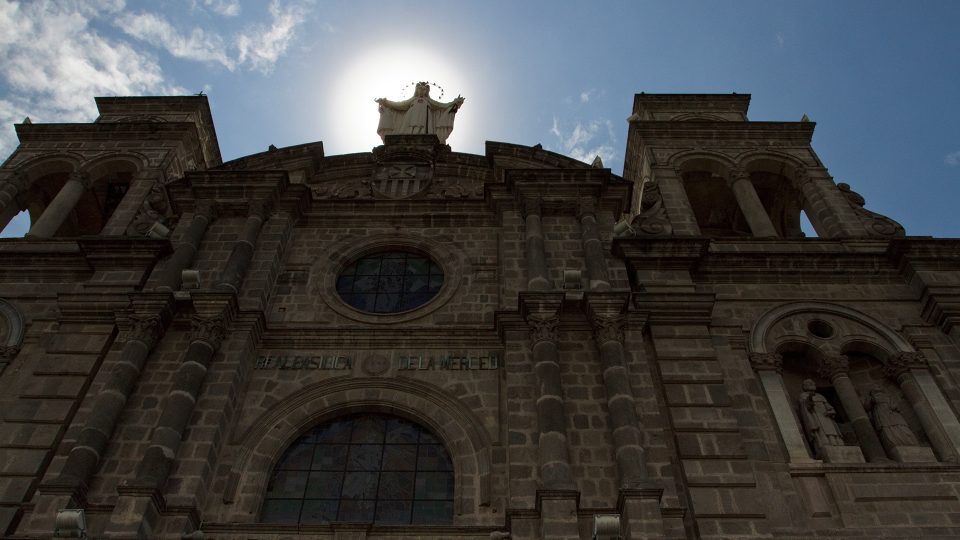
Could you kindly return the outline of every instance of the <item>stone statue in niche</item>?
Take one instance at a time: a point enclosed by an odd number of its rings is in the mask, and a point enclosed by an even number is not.
[[[916,446],[920,443],[900,412],[898,405],[892,402],[889,395],[881,388],[877,387],[872,389],[869,394],[868,409],[872,423],[879,435],[884,447],[905,446]]]
[[[433,99],[429,96],[430,84],[425,82],[419,82],[416,86],[414,96],[406,100],[395,102],[382,97],[375,100],[379,105],[380,120],[378,126],[377,132],[383,140],[386,135],[403,134],[436,134],[441,144],[445,144],[448,137],[452,131],[456,113],[464,102],[464,98],[459,96],[451,102],[445,103]]]
[[[836,411],[823,395],[817,392],[815,381],[806,378],[802,383],[802,391],[799,398],[799,413],[802,424],[808,438],[817,456],[822,458],[828,455],[828,447],[843,446],[845,445],[842,435],[835,420]]]

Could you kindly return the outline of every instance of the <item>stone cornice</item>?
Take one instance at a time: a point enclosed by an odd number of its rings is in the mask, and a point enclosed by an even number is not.
[[[197,137],[197,125],[192,122],[139,122],[135,123],[125,122],[105,122],[101,123],[54,123],[16,124],[15,128],[20,142],[57,141],[104,140],[116,139],[125,141],[138,140],[169,141],[175,143],[179,143],[184,133]]]
[[[741,142],[759,139],[766,141],[785,141],[791,145],[810,144],[816,123],[812,122],[757,122],[711,121],[648,121],[634,121],[630,123],[630,135],[659,140],[671,139],[730,140]]]

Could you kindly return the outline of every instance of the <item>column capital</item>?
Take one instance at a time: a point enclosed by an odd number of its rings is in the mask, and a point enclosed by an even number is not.
[[[849,358],[845,355],[832,355],[823,357],[820,361],[818,372],[819,375],[830,380],[837,376],[849,373]]]
[[[203,341],[215,349],[219,348],[225,333],[225,321],[223,316],[209,317],[194,316],[191,320],[191,341]]]
[[[270,212],[271,205],[269,201],[260,200],[250,201],[248,208],[248,213],[251,217],[255,216],[264,221],[266,220]]]
[[[525,318],[530,331],[531,348],[532,347],[543,341],[556,342],[558,339],[559,316],[539,315],[532,315]]]
[[[14,173],[6,178],[5,183],[13,187],[17,194],[23,193],[29,188],[30,180],[29,176],[25,173],[21,171],[15,171]]]
[[[529,195],[523,195],[520,199],[520,206],[523,217],[525,218],[531,215],[542,216],[542,210],[541,199],[539,196]]]
[[[591,327],[592,325],[594,339],[597,345],[602,345],[608,342],[624,343],[624,330],[626,319],[625,314],[603,316],[594,314],[590,319]]]
[[[159,315],[148,315],[144,316],[132,315],[127,318],[128,327],[125,333],[125,342],[138,341],[144,344],[149,348],[153,347],[163,334],[163,318]]]
[[[779,353],[772,352],[760,353],[754,352],[749,354],[749,360],[752,366],[755,371],[775,371],[778,373],[782,373],[783,356]]]
[[[217,206],[215,201],[207,199],[202,199],[195,202],[194,215],[203,216],[212,221],[216,217],[217,211]]]
[[[897,380],[901,376],[913,369],[927,369],[929,366],[927,358],[920,352],[901,352],[896,356],[891,358],[884,363],[883,367],[883,371],[886,376],[892,379]]]
[[[596,197],[580,197],[577,202],[577,215],[578,219],[582,219],[588,215],[595,216],[597,203]]]
[[[68,181],[74,181],[78,182],[86,189],[90,189],[92,186],[92,179],[87,173],[79,171],[75,171],[70,173],[68,177]]]
[[[736,183],[742,180],[750,181],[750,177],[749,173],[741,169],[731,169],[728,174],[727,181],[728,186],[731,186]]]

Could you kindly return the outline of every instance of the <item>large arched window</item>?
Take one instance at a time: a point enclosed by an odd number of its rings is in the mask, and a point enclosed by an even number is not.
[[[339,418],[316,427],[299,438],[290,446],[274,469],[261,513],[261,522],[321,524],[337,521],[388,524],[451,524],[453,511],[454,475],[451,461],[440,440],[425,428],[402,418],[377,414],[360,414]]]

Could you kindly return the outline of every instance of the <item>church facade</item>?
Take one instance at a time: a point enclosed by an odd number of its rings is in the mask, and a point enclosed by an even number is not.
[[[270,150],[223,163],[206,96],[97,98],[100,116],[93,124],[17,124],[20,145],[0,169],[0,222],[29,210],[33,223],[25,238],[0,240],[0,535],[11,538],[328,539],[900,538],[960,536],[960,240],[908,236],[896,221],[868,210],[850,185],[835,182],[811,147],[814,123],[748,121],[749,95],[637,95],[633,103],[623,176],[535,147],[488,141],[485,156],[454,152],[433,133],[391,133],[372,152],[327,156],[320,142]],[[801,232],[801,213],[807,216],[817,236]]]

